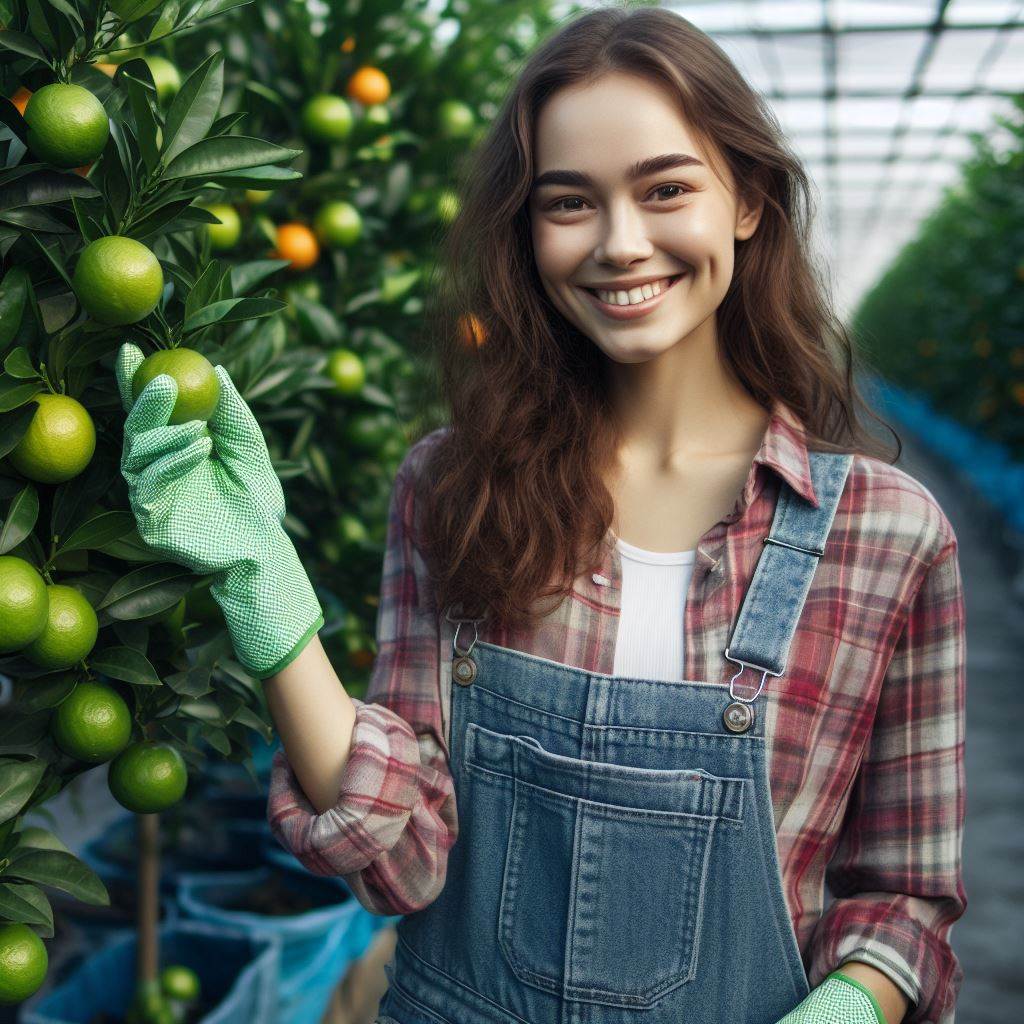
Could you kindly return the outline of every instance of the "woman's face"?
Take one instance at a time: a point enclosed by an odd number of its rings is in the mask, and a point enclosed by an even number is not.
[[[733,183],[726,166],[724,183],[713,171],[709,154],[698,143],[668,93],[639,77],[616,72],[588,85],[562,88],[542,106],[536,125],[534,184],[529,203],[535,260],[544,289],[557,309],[600,347],[610,359],[624,363],[643,362],[686,340],[708,319],[711,330],[700,332],[714,341],[714,314],[727,292],[734,268],[734,239],[746,239],[755,231],[761,210],[751,213],[732,196]],[[584,286],[599,287],[633,279],[660,279],[682,275],[658,298],[646,301],[635,311],[642,314],[625,320],[606,310]],[[634,180],[629,176],[632,165],[673,154],[701,161],[651,168]]]

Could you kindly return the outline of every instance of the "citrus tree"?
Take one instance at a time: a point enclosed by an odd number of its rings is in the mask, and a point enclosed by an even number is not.
[[[245,763],[252,733],[273,736],[261,688],[238,661],[206,578],[163,558],[140,538],[129,502],[121,449],[126,411],[148,381],[161,372],[174,376],[179,392],[170,423],[208,419],[218,402],[217,362],[254,407],[331,384],[319,372],[321,354],[287,345],[282,302],[265,283],[288,262],[274,257],[229,263],[213,256],[210,227],[230,228],[199,201],[227,190],[266,189],[302,176],[288,166],[301,152],[236,130],[245,113],[222,114],[224,57],[210,52],[183,76],[151,56],[109,61],[134,45],[126,29],[151,42],[189,32],[232,3],[183,4],[133,0],[14,4],[2,0],[0,11],[0,414],[0,670],[7,685],[0,695],[0,1002],[20,1002],[44,981],[53,920],[45,886],[100,905],[109,899],[101,880],[47,829],[24,825],[25,813],[40,809],[80,774],[105,763],[110,794],[139,817],[141,856],[155,858],[157,814],[178,802],[209,752]],[[156,872],[140,869],[139,985],[131,1020],[169,1020],[162,993],[181,996],[190,986],[180,969],[158,973]],[[127,380],[115,380],[114,357],[128,341],[142,356]]]

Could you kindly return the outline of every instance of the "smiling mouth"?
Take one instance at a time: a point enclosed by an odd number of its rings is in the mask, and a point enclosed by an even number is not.
[[[661,280],[667,280],[667,284],[663,286],[661,294],[671,288],[681,277],[685,276],[685,272],[673,275]],[[598,289],[580,286],[583,290],[588,292],[599,299]],[[641,303],[631,303],[621,306],[621,308],[629,308],[630,305],[638,305]],[[605,291],[618,291],[619,289],[601,289]],[[628,292],[631,289],[621,289]],[[650,301],[646,299],[642,301]]]

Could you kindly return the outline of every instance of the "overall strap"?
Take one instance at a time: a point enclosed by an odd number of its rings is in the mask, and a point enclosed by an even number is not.
[[[853,454],[809,451],[808,456],[813,485],[820,506],[816,508],[786,483],[782,482],[771,528],[744,599],[724,656],[740,666],[737,676],[748,666],[760,671],[762,687],[766,675],[779,676],[785,671],[792,639],[828,536],[853,458]]]

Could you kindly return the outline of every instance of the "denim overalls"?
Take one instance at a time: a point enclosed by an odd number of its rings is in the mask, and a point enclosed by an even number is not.
[[[385,1024],[774,1024],[810,992],[782,886],[765,754],[764,717],[755,704],[768,676],[780,676],[845,483],[852,455],[808,452],[818,510],[782,482],[772,525],[723,657],[739,667],[730,680],[666,682],[594,673],[475,639],[453,639],[450,756],[460,833],[450,852],[445,886],[433,904],[398,921],[396,953],[385,969],[389,983],[377,1016]],[[751,694],[738,693],[738,678],[749,668]]]

